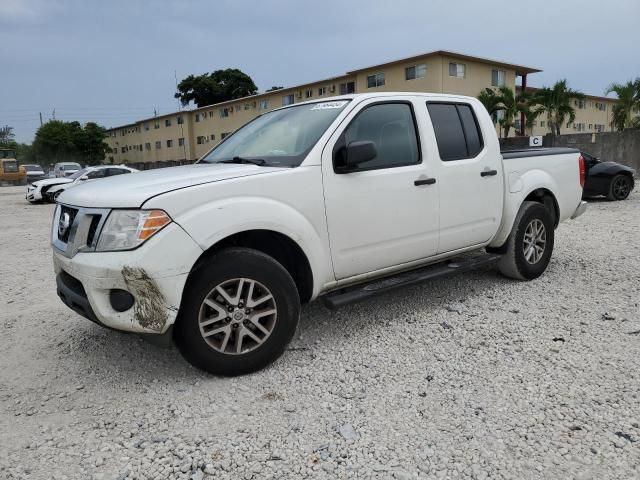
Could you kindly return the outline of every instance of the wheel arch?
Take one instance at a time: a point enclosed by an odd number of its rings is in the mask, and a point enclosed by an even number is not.
[[[233,247],[240,247],[251,248],[270,256],[279,263],[288,271],[297,287],[301,303],[307,303],[313,297],[314,285],[314,277],[309,259],[302,248],[289,236],[277,231],[266,229],[250,229],[231,234],[217,241],[202,253],[193,266],[187,280],[187,286],[194,273],[199,269],[207,265],[209,260],[215,255],[226,248]]]

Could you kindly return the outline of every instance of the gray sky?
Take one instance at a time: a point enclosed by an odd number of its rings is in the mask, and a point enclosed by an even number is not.
[[[13,125],[18,141],[31,142],[39,123],[38,111],[48,120],[55,107],[56,118],[65,120],[96,121],[107,128],[152,115],[154,108],[161,114],[176,110],[174,70],[179,80],[190,73],[199,74],[221,68],[236,67],[250,74],[261,91],[273,85],[288,86],[344,73],[345,71],[440,48],[539,68],[545,71],[529,76],[529,85],[542,86],[567,77],[570,86],[589,94],[602,95],[609,82],[622,82],[640,75],[640,0],[538,0],[530,1],[480,0],[319,0],[252,0],[0,0],[0,125]]]

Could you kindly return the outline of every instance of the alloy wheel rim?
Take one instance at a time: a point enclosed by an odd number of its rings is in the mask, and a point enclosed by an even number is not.
[[[200,333],[209,346],[220,353],[231,355],[239,355],[247,353],[261,346],[269,337],[273,331],[277,320],[277,308],[275,300],[269,289],[262,284],[254,280],[246,278],[235,278],[220,283],[209,292],[201,304],[198,321]]]
[[[524,237],[524,248],[523,248],[525,260],[530,264],[535,264],[540,261],[544,254],[546,246],[546,230],[542,221],[538,219],[534,219],[526,226]]]
[[[618,198],[623,198],[627,196],[628,194],[628,188],[629,190],[628,184],[625,178],[621,177],[617,179],[616,180],[614,184],[614,195]]]

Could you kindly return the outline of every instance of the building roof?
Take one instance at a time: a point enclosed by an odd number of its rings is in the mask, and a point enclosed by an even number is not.
[[[467,61],[470,61],[508,68],[515,70],[518,75],[541,72],[542,70],[536,68],[524,66],[506,62],[480,57],[473,56],[446,50],[437,50],[429,52],[390,61],[380,64],[373,65],[368,67],[361,68],[347,72],[348,74],[352,74],[363,71],[387,66],[399,63],[407,63],[427,57],[440,56],[445,56]]]

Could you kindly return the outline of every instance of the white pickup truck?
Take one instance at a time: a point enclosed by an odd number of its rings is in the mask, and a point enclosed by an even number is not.
[[[550,260],[557,223],[583,214],[584,161],[576,149],[540,149],[501,153],[493,122],[478,100],[462,96],[406,93],[380,93],[337,97],[331,100],[296,104],[260,115],[225,139],[194,165],[154,170],[114,178],[64,191],[58,200],[51,232],[58,293],[64,303],[85,317],[111,329],[171,337],[191,364],[215,374],[236,375],[258,370],[281,355],[296,330],[301,305],[322,296],[328,306],[334,307],[431,278],[495,262],[503,275],[527,281],[543,274]]]

